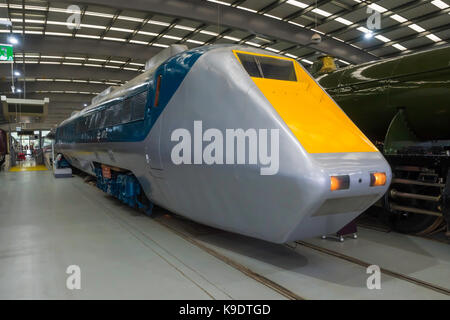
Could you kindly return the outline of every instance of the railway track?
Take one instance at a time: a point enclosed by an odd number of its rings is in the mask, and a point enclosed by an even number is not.
[[[230,266],[241,272],[247,276],[253,279],[266,286],[287,298],[291,300],[305,300],[305,298],[300,296],[288,289],[260,274],[252,270],[241,264],[236,261],[229,258],[215,250],[207,246],[196,240],[192,237],[186,233],[181,232],[178,230],[160,220],[156,221],[171,231],[175,233],[187,241],[191,243]]]
[[[450,244],[450,238],[445,239],[441,238],[434,237],[435,234],[429,235],[409,234],[408,235],[410,236],[425,239],[431,241],[447,244]],[[359,227],[385,233],[393,232],[395,232],[391,230],[386,228],[379,227],[375,225],[372,225],[364,223],[357,223],[358,227]],[[444,233],[446,229],[442,229],[438,231]]]
[[[258,282],[285,297],[290,300],[305,300],[305,298],[293,292],[279,284],[233,260],[229,258],[217,251],[203,244],[195,239],[187,233],[179,230],[168,224],[162,219],[154,218],[153,220],[177,235],[228,265],[239,271],[248,277]],[[117,220],[125,228],[137,238],[142,237],[149,238],[150,241],[154,242],[155,240],[151,239],[143,232],[131,224],[125,219],[114,214],[106,213],[111,217]],[[95,185],[91,184],[89,185],[96,189]],[[90,181],[83,179],[86,184]],[[208,292],[207,294],[214,299]]]
[[[417,234],[409,234],[407,235],[442,243],[450,244],[450,237],[440,236],[438,235],[444,235],[446,230],[446,226],[444,222],[444,219],[440,219],[432,226],[429,229]],[[375,220],[370,218],[365,214],[363,213],[357,220],[356,222],[358,226],[364,228],[386,233],[395,232],[392,228],[387,225]],[[368,210],[381,210],[381,208],[376,204]]]
[[[450,296],[450,290],[446,288],[439,286],[433,284],[407,275],[384,268],[380,266],[381,273],[401,280],[409,282],[414,284],[437,292],[443,294]],[[366,268],[374,264],[370,263],[351,256],[345,255],[336,251],[324,248],[304,241],[296,241],[295,243],[300,245],[320,252],[346,261]]]
[[[292,290],[281,284],[268,278],[245,265],[235,260],[196,239],[196,235],[206,235],[202,230],[202,226],[171,213],[161,208],[152,220],[156,222],[170,231],[214,257],[242,273],[246,276],[258,282],[290,300],[306,300],[307,298],[300,293],[293,292]],[[422,280],[397,272],[384,268],[380,266],[381,273],[390,277],[403,281],[408,282],[426,289],[448,296],[450,296],[450,290]],[[295,244],[323,254],[343,260],[351,264],[366,268],[373,264],[368,262],[328,249],[303,241],[297,241]],[[116,213],[112,215],[124,224],[127,229],[140,236],[148,237],[141,229],[129,223],[127,218],[118,216]],[[178,222],[181,223],[181,227],[168,223],[168,220],[163,217],[168,214]],[[189,224],[193,224],[195,231],[189,230]],[[291,249],[293,249],[290,245],[285,246]]]
[[[203,250],[245,274],[246,275],[274,290],[291,300],[305,300],[307,299],[299,295],[269,279],[257,273],[243,265],[237,262],[196,240],[187,233],[182,232],[161,220],[158,220],[159,223],[167,228]],[[382,274],[404,281],[408,282],[439,293],[450,296],[450,290],[448,289],[407,275],[384,268],[380,266],[380,270]],[[353,264],[366,268],[374,264],[350,256],[303,241],[296,241],[295,243],[321,253],[341,259]],[[292,249],[288,244],[286,246]]]
[[[297,294],[275,282],[259,274],[254,271],[222,254],[197,240],[187,233],[182,232],[166,223],[161,219],[157,219],[158,223],[159,223],[186,240],[229,265],[255,280],[261,283],[286,297],[287,298],[293,300],[305,300],[307,299]],[[381,267],[379,268],[382,274],[404,281],[408,282],[439,293],[450,296],[450,290],[416,278]],[[321,253],[341,259],[353,264],[366,268],[374,264],[350,256],[303,241],[297,241],[294,243]],[[288,244],[287,247],[292,248]]]

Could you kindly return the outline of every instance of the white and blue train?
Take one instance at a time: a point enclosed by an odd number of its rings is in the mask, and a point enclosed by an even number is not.
[[[179,47],[168,48],[150,61],[147,71],[121,87],[112,88],[94,98],[92,104],[60,124],[56,132],[56,148],[71,165],[96,177],[100,188],[133,207],[141,207],[150,211],[153,203],[202,224],[277,243],[281,243],[319,235],[335,233],[374,203],[386,192],[391,179],[390,167],[374,146],[297,61],[258,49],[231,45],[220,45],[181,51]]]

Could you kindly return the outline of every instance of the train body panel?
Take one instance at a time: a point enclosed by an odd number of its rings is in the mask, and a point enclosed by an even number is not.
[[[280,116],[307,152],[312,153],[353,152],[373,152],[378,151],[350,120],[319,85],[310,76],[299,64],[295,64],[296,81],[279,81],[271,79],[256,77],[251,78],[258,88],[264,95],[271,105]],[[246,53],[242,51],[234,51],[237,58],[244,59]],[[290,58],[279,58],[291,62]],[[271,56],[259,54],[263,58]]]
[[[348,152],[310,153],[304,147],[283,118],[243,67],[232,51],[243,47],[223,46],[205,50],[188,71],[172,95],[165,95],[163,88],[169,86],[171,63],[182,60],[183,54],[168,60],[165,66],[159,67],[150,81],[158,86],[149,86],[146,120],[151,122],[151,129],[144,140],[130,142],[97,142],[93,143],[65,142],[58,143],[58,148],[74,166],[93,174],[96,163],[129,170],[139,181],[147,197],[154,203],[195,221],[218,228],[277,243],[336,232],[382,196],[390,180],[390,169],[380,153],[365,138],[358,129],[354,128],[356,136],[361,135],[361,144],[370,146],[371,152]],[[266,155],[279,149],[278,163],[250,162],[251,153],[246,151],[244,163],[240,163],[238,145],[233,143],[239,138],[232,137],[233,147],[232,156],[227,147],[229,130],[241,130],[244,134],[244,145],[260,156],[262,136],[270,141],[276,135],[278,144],[269,146]],[[351,181],[347,190],[330,191],[330,175],[347,175]],[[175,156],[184,157],[191,164],[174,162],[174,149],[189,137],[189,155],[175,152]],[[380,187],[370,187],[370,172],[386,172],[387,184]],[[207,163],[207,147],[216,142],[213,154],[215,163]],[[277,169],[275,173],[263,175],[262,172],[273,169],[272,164]],[[340,210],[330,210],[330,203],[337,203]],[[161,90],[158,97],[155,91],[159,85]],[[262,51],[245,49],[249,53]],[[339,145],[339,140],[328,143]],[[333,146],[332,150],[337,150],[338,146]],[[318,86],[313,80],[311,85]]]

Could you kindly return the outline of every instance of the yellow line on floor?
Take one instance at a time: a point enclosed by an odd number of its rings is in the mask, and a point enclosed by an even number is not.
[[[36,165],[38,166],[25,167],[15,166],[17,167],[13,167],[8,171],[11,172],[19,172],[36,171],[46,171],[48,170],[46,166],[42,165]]]

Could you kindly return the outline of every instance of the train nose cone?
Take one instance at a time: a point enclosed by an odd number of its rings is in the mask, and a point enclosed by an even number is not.
[[[285,241],[291,241],[321,235],[334,234],[380,199],[386,192],[390,184],[392,176],[390,167],[382,155],[378,152],[364,153],[343,153],[315,154],[310,156],[316,167],[316,171],[320,172],[323,178],[316,192],[310,197],[311,208],[299,221],[298,225],[292,228],[292,232],[286,237]],[[376,172],[385,174],[385,180],[380,185],[373,184],[372,174]],[[341,185],[336,188],[333,184],[334,177],[342,178]],[[300,192],[308,192],[307,189]]]
[[[255,78],[253,80],[264,95],[287,125],[306,151],[313,154],[320,153],[365,152],[378,152],[376,148],[354,124],[318,84],[301,68],[297,66],[299,77],[298,82]]]
[[[278,211],[279,217],[285,222],[283,226],[272,220],[273,234],[277,233],[275,242],[281,242],[296,240],[303,238],[336,232],[381,197],[387,187],[383,186],[377,189],[370,187],[370,170],[386,172],[390,180],[389,166],[375,147],[306,71],[293,59],[248,53],[246,57],[237,51],[237,56],[259,90],[284,122],[288,133],[293,139],[286,138],[286,144],[280,143],[280,173],[284,180],[284,186],[279,186],[285,193],[280,196],[284,203]],[[332,176],[344,177],[346,188],[333,190]],[[260,73],[251,68],[252,60],[260,63]],[[266,66],[277,67],[277,72],[273,72]]]

